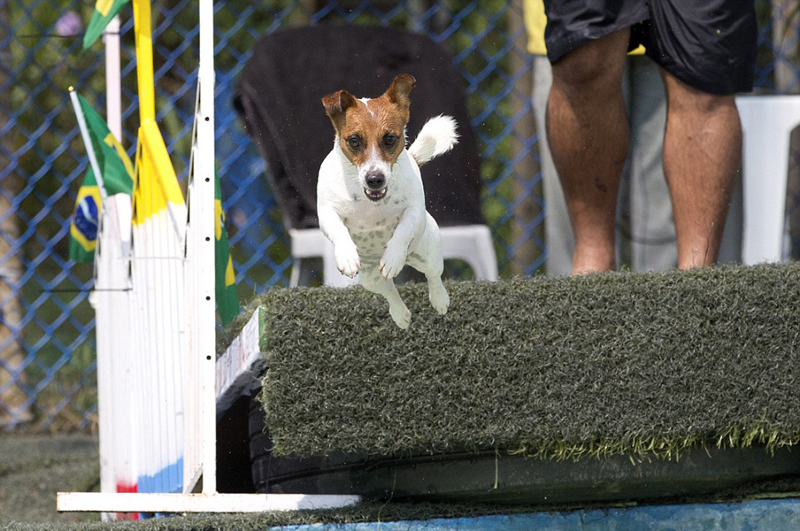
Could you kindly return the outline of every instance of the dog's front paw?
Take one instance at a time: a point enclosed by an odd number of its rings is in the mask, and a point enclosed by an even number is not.
[[[357,247],[353,244],[349,245],[340,245],[336,246],[334,251],[336,263],[338,270],[344,275],[351,278],[355,277],[361,268],[360,260]]]
[[[405,264],[406,258],[406,252],[396,246],[389,245],[384,252],[379,264],[380,273],[383,278],[389,280],[395,278],[402,270]]]

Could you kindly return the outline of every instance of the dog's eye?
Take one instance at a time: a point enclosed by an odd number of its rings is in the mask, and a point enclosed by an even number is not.
[[[387,133],[383,138],[383,142],[386,147],[391,148],[395,146],[398,140],[398,137],[390,133]]]
[[[359,149],[362,145],[362,141],[360,137],[356,135],[351,135],[353,136],[348,137],[347,142],[348,144],[351,149],[355,150]]]

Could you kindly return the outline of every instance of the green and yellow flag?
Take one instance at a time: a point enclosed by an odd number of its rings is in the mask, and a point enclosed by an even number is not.
[[[103,119],[86,101],[83,97],[75,93],[77,104],[75,108],[80,123],[85,124],[85,133],[89,140],[86,148],[90,158],[94,160],[101,175],[99,181],[94,170],[90,167],[79,190],[72,222],[70,228],[70,247],[69,256],[72,260],[89,262],[93,261],[103,196],[121,193],[132,194],[133,184],[133,166],[125,151],[111,132]]]
[[[97,0],[93,13],[84,36],[82,48],[84,50],[88,49],[102,34],[104,30],[109,23],[130,0]]]
[[[101,205],[101,197],[93,170],[90,168],[85,176],[83,184],[79,190],[70,230],[69,258],[74,261],[87,262],[93,262],[99,225],[99,217]]]
[[[235,281],[235,275],[230,254],[227,230],[225,226],[225,216],[222,204],[222,197],[219,177],[215,172],[215,292],[217,307],[223,326],[231,322],[238,314],[240,310]]]

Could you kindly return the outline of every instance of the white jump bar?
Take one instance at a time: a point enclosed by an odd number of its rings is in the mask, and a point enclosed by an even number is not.
[[[111,512],[176,513],[235,513],[337,508],[353,505],[361,501],[360,496],[350,495],[310,495],[288,494],[201,494],[137,493],[93,493],[59,492],[57,496],[57,511],[62,512]]]

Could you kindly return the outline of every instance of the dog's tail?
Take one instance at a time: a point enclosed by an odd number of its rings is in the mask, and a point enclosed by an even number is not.
[[[420,167],[434,158],[447,152],[454,147],[457,142],[458,137],[455,120],[449,116],[440,115],[440,116],[432,118],[426,122],[408,151]]]

